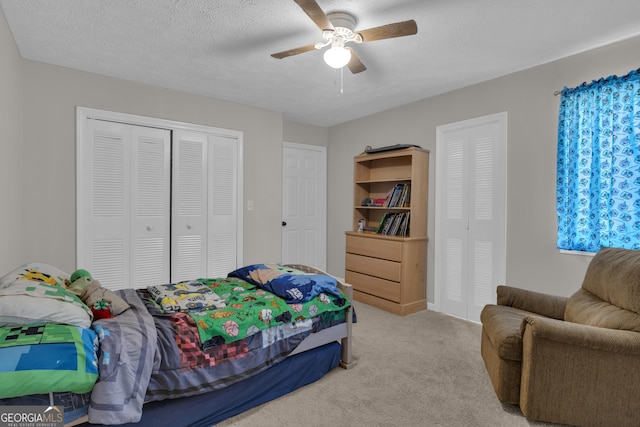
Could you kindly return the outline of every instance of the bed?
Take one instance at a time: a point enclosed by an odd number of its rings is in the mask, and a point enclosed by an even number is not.
[[[105,297],[89,308],[84,302],[85,293],[71,293],[73,276],[46,264],[30,263],[0,278],[0,405],[50,405],[64,408],[64,424],[68,426],[84,424],[206,426],[216,423],[317,380],[338,366],[346,369],[352,366],[351,330],[355,317],[350,286],[313,267],[298,265],[255,264],[231,272],[228,277],[200,279],[139,289],[126,289],[112,292],[96,288]],[[126,306],[117,316],[100,316],[100,302]]]

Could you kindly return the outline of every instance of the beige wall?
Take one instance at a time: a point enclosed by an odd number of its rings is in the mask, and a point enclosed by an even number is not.
[[[434,303],[434,240],[435,232],[434,207],[436,126],[504,111],[508,112],[507,284],[562,295],[569,295],[579,287],[590,256],[560,254],[556,248],[555,192],[558,98],[553,95],[554,91],[613,74],[622,75],[640,66],[636,52],[640,51],[639,37],[500,78],[332,127],[329,134],[328,162],[332,171],[328,178],[329,197],[328,206],[328,270],[335,274],[344,274],[344,231],[351,227],[352,187],[343,183],[352,181],[352,158],[363,151],[366,145],[381,146],[399,143],[417,144],[431,151],[429,185],[429,194],[427,294],[429,302]]]
[[[328,146],[328,128],[317,126],[298,123],[284,120],[283,125],[283,141],[304,144],[324,146]]]
[[[24,262],[22,243],[20,237],[22,222],[21,208],[22,204],[22,178],[23,171],[22,148],[22,88],[23,84],[22,69],[22,62],[7,24],[3,13],[0,8],[0,150],[0,276]]]
[[[280,192],[272,189],[281,189],[281,147],[283,127],[281,114],[269,111],[125,81],[30,61],[24,61],[24,106],[23,153],[29,164],[23,179],[23,191],[28,200],[24,214],[23,242],[24,252],[29,258],[51,263],[71,272],[75,267],[75,106],[108,110],[244,131],[244,199],[255,200],[255,210],[244,213],[244,262],[251,263],[280,257]]]

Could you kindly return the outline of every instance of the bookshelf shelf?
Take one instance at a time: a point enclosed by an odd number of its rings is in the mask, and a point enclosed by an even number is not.
[[[359,205],[361,206],[355,206],[354,209],[368,209],[373,210],[392,211],[409,211],[412,209],[409,207],[393,207],[373,206],[365,206]]]
[[[403,315],[426,308],[425,276],[426,266],[427,198],[429,151],[416,147],[406,149],[363,155],[354,157],[354,192],[353,231],[346,232],[346,281],[354,285],[355,299],[398,314]],[[364,223],[364,229],[373,231],[357,232],[359,223]]]
[[[396,183],[405,181],[407,182],[411,182],[411,178],[410,177],[406,177],[404,178],[385,179],[383,180],[368,180],[356,181],[355,184],[363,185],[368,184],[381,183],[385,183],[389,182]]]

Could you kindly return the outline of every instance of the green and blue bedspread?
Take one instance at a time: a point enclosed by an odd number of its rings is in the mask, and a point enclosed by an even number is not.
[[[209,287],[227,303],[225,308],[213,310],[193,311],[188,313],[196,323],[203,347],[207,348],[225,343],[243,339],[260,331],[271,327],[312,318],[330,312],[338,311],[343,312],[351,304],[346,297],[322,293],[307,302],[289,304],[282,298],[243,280],[235,278],[219,278],[217,279],[199,279]]]

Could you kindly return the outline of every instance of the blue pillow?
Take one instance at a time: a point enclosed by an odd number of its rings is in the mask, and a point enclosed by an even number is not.
[[[229,277],[236,277],[261,288],[273,293],[282,298],[288,303],[300,303],[308,301],[314,298],[323,292],[329,293],[338,297],[342,297],[337,285],[337,280],[330,276],[322,274],[312,274],[303,272],[299,270],[276,264],[254,264],[237,269],[228,274]]]

